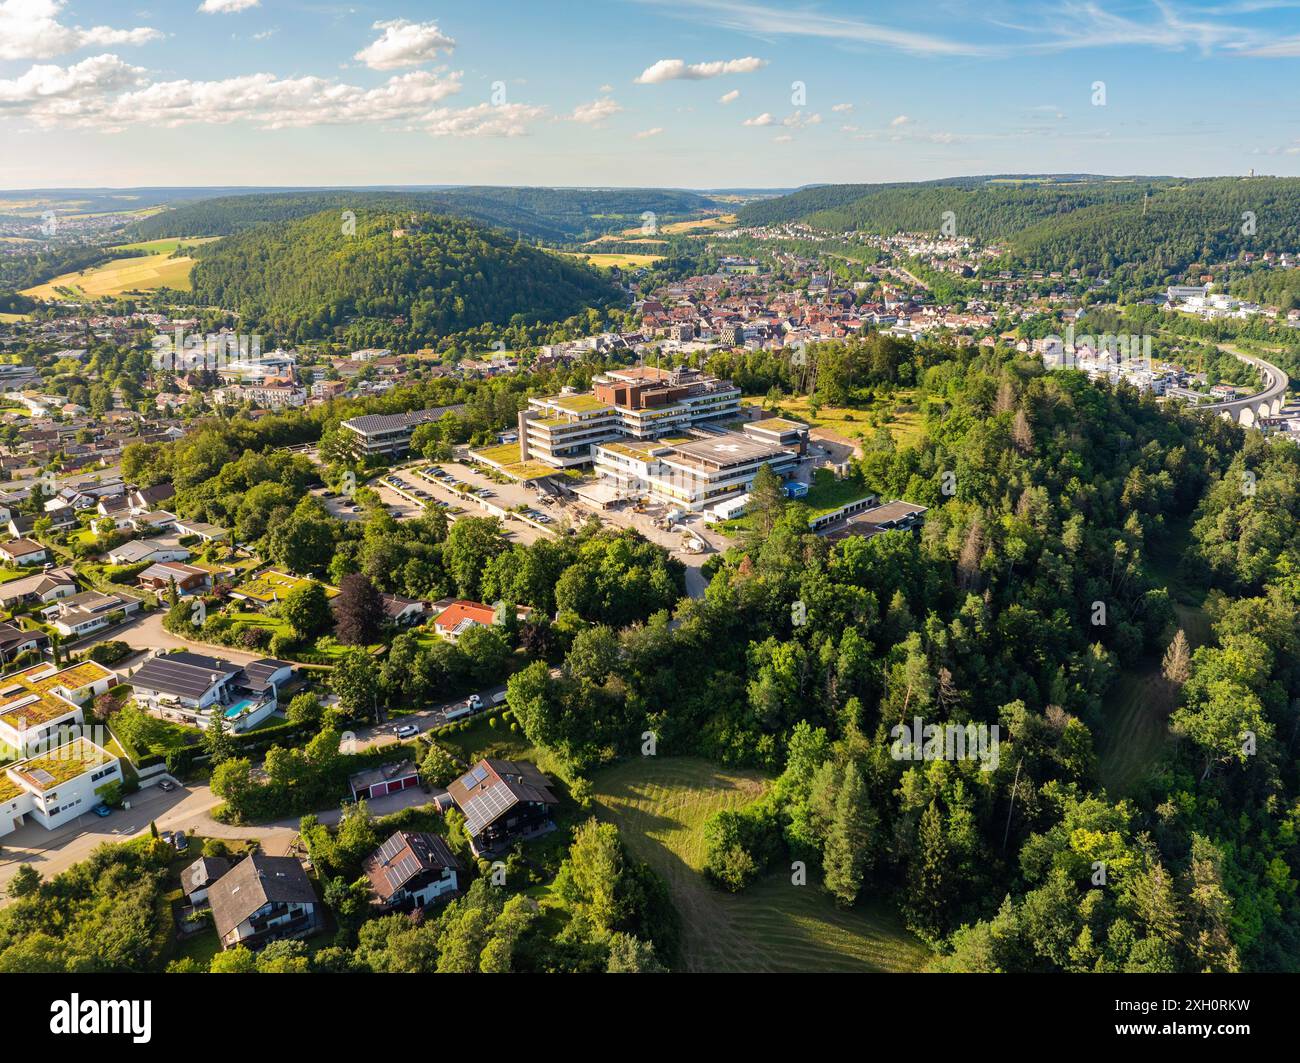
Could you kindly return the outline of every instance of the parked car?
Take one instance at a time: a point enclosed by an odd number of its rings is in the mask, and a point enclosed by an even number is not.
[[[175,788],[175,783],[168,779],[162,779],[157,786],[164,792],[172,792]]]
[[[106,805],[101,803],[94,806],[91,810],[95,815],[101,818],[105,818],[111,815],[112,809]]]
[[[397,728],[396,735],[400,738],[405,738],[412,737],[420,733],[420,728],[414,724],[405,724]]]
[[[182,831],[176,831],[172,838],[172,843],[177,852],[185,852],[188,847],[188,836]]]

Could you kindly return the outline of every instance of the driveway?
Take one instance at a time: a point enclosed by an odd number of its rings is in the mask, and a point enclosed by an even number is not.
[[[260,825],[232,826],[215,821],[210,813],[222,803],[205,784],[164,792],[156,786],[145,787],[128,798],[131,808],[114,811],[111,816],[102,819],[87,813],[54,832],[30,822],[3,840],[3,850],[0,854],[0,907],[7,903],[7,885],[22,863],[30,863],[46,880],[85,860],[99,844],[123,842],[148,832],[151,821],[162,831],[177,831],[232,840],[256,840],[268,855],[285,855],[298,837],[299,816]],[[368,810],[375,816],[385,816],[406,808],[433,803],[439,792],[427,793],[418,788],[367,801]],[[332,825],[340,820],[342,808],[331,808],[316,814],[321,822]]]
[[[165,610],[160,609],[143,615],[113,631],[110,638],[125,642],[138,652],[115,668],[123,674],[143,663],[146,651],[182,649],[220,657],[241,665],[257,659],[262,655],[221,647],[219,650],[205,645],[195,645],[163,629],[162,622],[166,614]]]

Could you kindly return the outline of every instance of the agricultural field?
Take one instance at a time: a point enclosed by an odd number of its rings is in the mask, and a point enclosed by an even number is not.
[[[115,259],[83,271],[64,274],[45,283],[25,290],[22,294],[35,298],[47,300],[111,297],[163,287],[185,290],[190,288],[189,273],[194,260],[187,256],[172,258],[159,255]]]
[[[595,253],[559,252],[567,257],[573,257],[581,259],[594,266],[605,268],[635,269],[648,267],[659,261],[664,256],[651,254]]]
[[[214,241],[220,237],[198,237],[194,238],[165,238],[117,245],[108,249],[114,251],[141,251],[151,255],[169,255],[179,249],[191,247]]]
[[[716,889],[702,878],[704,821],[716,811],[746,805],[762,794],[767,782],[759,773],[721,768],[697,758],[636,758],[596,774],[592,780],[598,815],[616,824],[629,848],[666,880],[683,923],[683,965],[690,971],[917,971],[929,961],[929,951],[907,931],[886,905],[868,899],[850,911],[839,910],[817,884],[795,887],[783,873],[773,874],[737,896]]]

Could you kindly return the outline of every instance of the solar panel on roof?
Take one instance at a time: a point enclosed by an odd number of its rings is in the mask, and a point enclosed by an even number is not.
[[[386,864],[390,862],[396,855],[400,851],[404,848],[404,844],[401,835],[394,835],[383,844],[380,849],[380,853],[381,861]]]
[[[471,770],[470,775],[474,778],[476,782],[480,782],[487,778],[488,772],[485,766],[481,765],[478,765]]]

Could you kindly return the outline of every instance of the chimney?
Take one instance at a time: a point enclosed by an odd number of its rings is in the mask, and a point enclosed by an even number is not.
[[[530,459],[527,431],[528,417],[528,410],[519,411],[517,425],[518,423],[519,450],[521,463]]]

